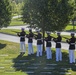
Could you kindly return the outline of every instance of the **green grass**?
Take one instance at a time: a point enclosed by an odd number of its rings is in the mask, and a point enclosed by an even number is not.
[[[73,25],[72,24],[68,24],[65,28],[64,30],[67,31],[73,31]],[[75,32],[76,30],[76,25],[74,26],[75,28]]]
[[[13,20],[10,24],[10,26],[18,26],[23,25],[25,24],[21,21],[15,21]]]
[[[25,25],[21,19],[22,18],[15,18],[17,19],[12,19],[10,25],[11,26],[16,26]]]
[[[52,60],[48,60],[46,59],[46,55],[44,52],[42,57],[36,57],[36,47],[34,47],[34,55],[28,56],[28,50],[27,52],[28,48],[27,44],[26,46],[26,54],[22,55],[24,56],[19,56],[19,49],[20,51],[19,45],[18,43],[14,43],[6,41],[4,41],[0,40],[0,63],[0,67],[4,67],[5,68],[0,68],[0,75],[42,75],[41,71],[42,72],[52,72],[52,74],[42,74],[45,75],[69,75],[67,74],[66,73],[69,73],[70,71],[71,75],[76,75],[76,64],[69,64],[68,55],[68,51],[66,50],[62,50],[63,56],[63,61],[61,62],[56,62],[55,59],[55,49],[52,49],[52,54],[53,58]],[[28,71],[34,71],[34,74],[29,74],[25,73]],[[30,69],[27,67],[39,67],[36,69]],[[48,68],[54,67],[54,69],[43,69],[46,67],[50,67]],[[46,64],[58,64],[55,66],[51,65],[47,66]],[[21,62],[19,61],[22,60],[27,60],[29,61]],[[59,74],[61,73],[59,72],[63,72],[66,74]],[[32,65],[34,64],[41,64],[39,65]],[[64,70],[60,68],[62,68],[67,68]],[[1,56],[2,55],[8,55],[6,56]],[[76,56],[76,53],[75,54]]]
[[[2,33],[14,35],[17,35],[18,32],[21,32],[21,30],[17,29],[1,29],[0,32]],[[28,33],[28,31],[25,32]]]
[[[13,14],[12,12],[12,16],[18,16],[18,14]]]

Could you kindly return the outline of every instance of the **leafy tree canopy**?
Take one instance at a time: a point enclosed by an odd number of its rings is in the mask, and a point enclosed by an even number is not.
[[[11,20],[11,7],[9,1],[10,0],[0,0],[0,27],[2,27],[6,26],[4,27],[8,26]]]
[[[69,22],[72,18],[72,16],[74,13],[74,0],[25,0],[25,4],[23,10],[23,14],[22,12],[23,16],[23,21],[31,25],[32,26],[38,27],[42,29],[43,30],[48,31],[52,31],[61,30],[65,28],[65,27]]]
[[[76,0],[75,0],[74,7],[74,12],[73,19],[75,19],[76,21]]]

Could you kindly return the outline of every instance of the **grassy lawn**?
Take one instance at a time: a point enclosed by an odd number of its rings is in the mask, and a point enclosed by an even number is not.
[[[28,56],[28,50],[27,52],[28,48],[27,44],[26,46],[26,54],[25,54],[22,56],[19,55],[19,49],[20,51],[19,45],[18,43],[14,43],[0,40],[0,75],[43,75],[41,74],[46,75],[70,75],[68,74],[72,75],[76,75],[76,64],[69,64],[68,55],[68,51],[66,50],[62,50],[63,56],[63,61],[61,62],[56,62],[55,59],[55,49],[52,49],[52,55],[53,59],[52,60],[48,60],[46,59],[46,55],[44,52],[42,57],[36,57],[36,47],[34,47],[34,55]],[[29,72],[34,72],[32,73],[27,73]]]
[[[17,19],[12,19],[10,25],[11,26],[16,26],[25,25],[21,19],[22,18],[15,18]]]
[[[18,32],[21,32],[21,30],[17,29],[1,29],[0,32],[3,33],[14,35],[17,35]],[[28,31],[25,32],[28,33]]]
[[[12,14],[12,16],[18,16],[18,14]]]
[[[65,27],[65,29],[63,30],[68,31],[73,31],[73,25],[69,24]],[[76,25],[74,27],[76,32]]]

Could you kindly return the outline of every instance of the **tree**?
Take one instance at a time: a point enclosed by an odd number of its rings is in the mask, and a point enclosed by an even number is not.
[[[10,0],[0,0],[0,28],[3,27],[4,27],[8,26],[11,20],[11,7],[9,1]]]
[[[12,14],[16,14],[17,12],[17,8],[16,10],[17,6],[17,5],[15,1],[11,1],[10,4],[11,4]]]
[[[74,8],[73,4],[73,0],[72,1],[70,0],[26,0],[25,3],[23,10],[23,14],[22,12],[23,16],[23,21],[31,25],[32,26],[38,27],[41,28],[41,29],[43,33],[43,39],[44,37],[45,31],[58,31],[64,29],[69,22],[73,14],[73,10]],[[44,40],[43,41],[44,43]]]
[[[12,15],[16,14],[19,15],[21,14],[22,10],[22,8],[24,4],[22,0],[11,0],[10,2],[12,9]]]
[[[75,1],[74,6],[74,12],[73,19],[76,19],[76,0],[73,1]]]

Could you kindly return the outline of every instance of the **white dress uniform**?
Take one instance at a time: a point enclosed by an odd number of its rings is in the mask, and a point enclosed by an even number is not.
[[[27,35],[28,41],[28,55],[34,54],[33,48],[33,44],[31,43],[33,43],[33,39],[34,35],[32,32],[31,28],[29,31],[29,34]]]
[[[47,32],[47,37],[45,38],[46,44],[46,53],[47,59],[52,59],[52,55],[51,46],[51,41],[52,37],[51,37],[49,32]]]
[[[26,31],[25,33],[24,28],[20,29],[23,30],[21,32],[17,34],[20,38],[20,53],[23,54],[24,54],[26,50],[25,43],[25,39]]]
[[[37,41],[37,57],[42,56],[42,35],[39,30],[38,32],[37,30],[38,33],[35,38]]]
[[[54,38],[54,40],[56,43],[56,61],[62,61],[62,57],[61,46],[61,41],[62,39],[59,32],[57,33],[58,37],[56,38]]]
[[[76,40],[74,36],[74,33],[71,33],[71,37],[68,41],[67,39],[67,43],[69,43],[69,59],[70,63],[75,63],[75,58],[74,54],[75,48],[75,42]]]

